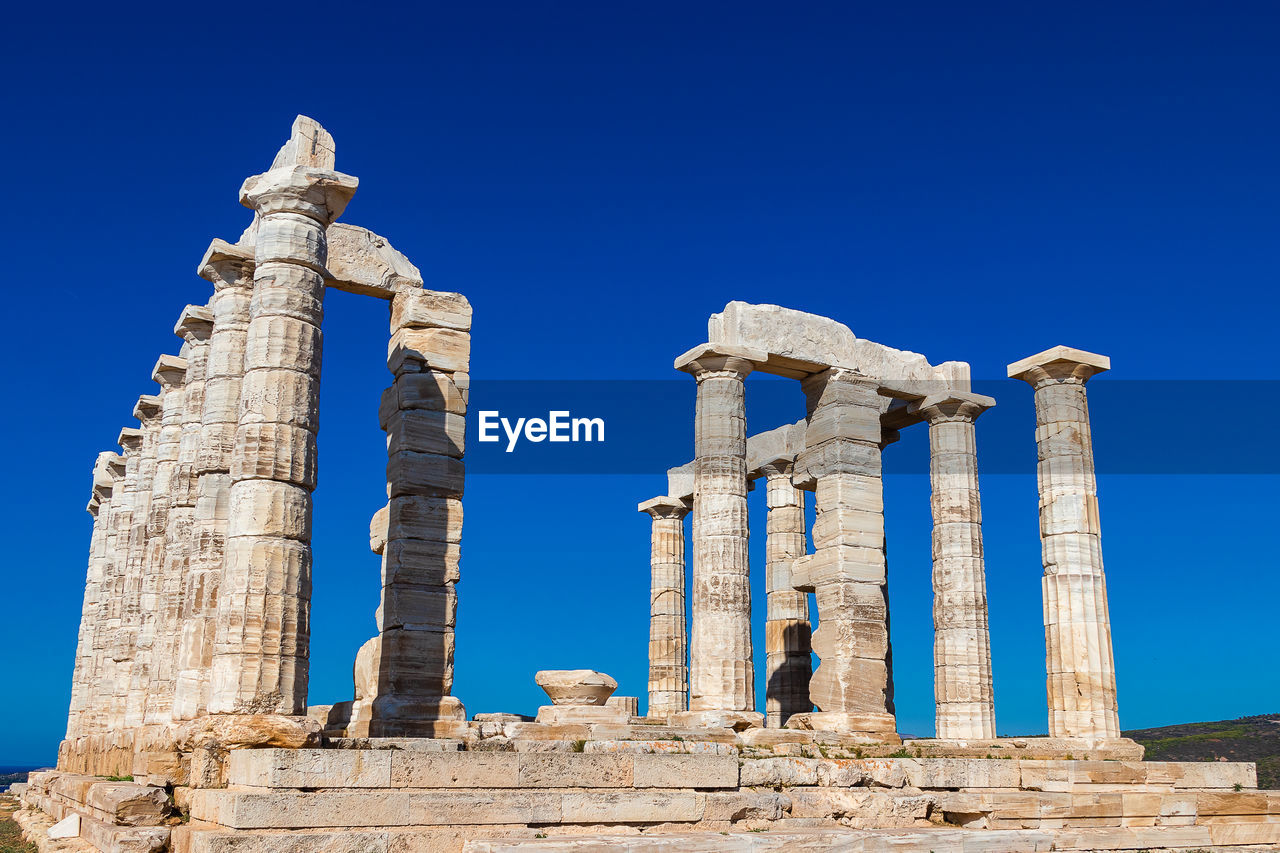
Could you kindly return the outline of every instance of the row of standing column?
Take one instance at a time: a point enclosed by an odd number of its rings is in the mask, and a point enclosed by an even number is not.
[[[162,393],[141,398],[135,410],[141,428],[121,431],[122,459],[107,459],[95,476],[95,521],[67,736],[71,737],[191,718],[206,712],[305,713],[310,585],[310,493],[315,484],[321,310],[326,258],[325,231],[354,191],[355,179],[323,169],[295,165],[246,180],[241,199],[260,214],[254,254],[216,240],[199,269],[216,287],[210,307],[188,307],[175,330],[184,340],[183,357],[163,356],[153,375]]]
[[[834,368],[804,381],[809,407],[806,447],[794,467],[766,466],[769,486],[767,723],[776,726],[801,713],[801,725],[892,739],[894,733],[880,452],[887,440],[879,418],[885,407],[873,382]],[[650,714],[685,714],[686,722],[711,721],[718,712],[751,713],[750,599],[747,556],[744,380],[752,365],[744,359],[703,350],[682,366],[698,379],[693,500],[694,528],[693,624],[687,683],[679,679],[685,668],[683,501],[664,497],[640,505],[653,519],[651,558]],[[1057,348],[1009,369],[1035,386],[1041,503],[1050,734],[1069,737],[1118,737],[1113,666],[1097,523],[1096,488],[1083,387],[1087,378],[1105,367],[1103,358],[1073,351],[1064,362]],[[910,410],[930,426],[936,729],[938,738],[989,739],[996,736],[974,420],[995,401],[977,394],[946,393],[914,401]],[[786,661],[807,644],[807,608],[781,594],[814,591],[821,620],[812,645],[824,664],[800,688]],[[804,555],[803,494],[795,484],[816,491],[815,554]],[[810,700],[821,710],[808,714]]]

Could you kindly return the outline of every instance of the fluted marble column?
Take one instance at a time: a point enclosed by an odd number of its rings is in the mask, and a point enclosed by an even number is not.
[[[975,419],[996,401],[977,394],[947,393],[926,397],[918,406],[918,412],[929,425],[933,561],[935,701],[936,738],[944,739],[989,739],[996,738],[979,488],[976,455]]]
[[[139,664],[138,646],[141,626],[145,577],[147,527],[154,476],[156,471],[162,404],[161,396],[145,395],[139,398],[133,413],[140,423],[135,445],[136,453],[127,456],[130,476],[126,483],[130,504],[129,528],[121,544],[124,566],[117,580],[118,591],[112,613],[118,627],[113,644],[114,679],[113,696],[110,705],[111,730],[141,725],[142,698],[133,693],[135,669]],[[122,444],[135,438],[121,433]]]
[[[208,355],[200,414],[200,428],[195,467],[196,487],[188,561],[182,607],[173,716],[177,720],[191,720],[208,709],[212,683],[211,671],[217,621],[217,602],[227,530],[231,454],[233,450],[244,367],[254,268],[252,249],[213,240],[201,261],[197,273],[213,284],[215,292],[210,305],[213,321],[208,343]]]
[[[95,674],[94,651],[98,635],[104,628],[104,620],[100,611],[105,599],[104,585],[108,532],[111,521],[111,497],[116,477],[113,468],[117,467],[122,457],[113,452],[99,453],[94,465],[91,497],[87,509],[93,517],[88,564],[72,681],[72,690],[66,737],[70,739],[86,733],[85,716],[92,697],[92,687]]]
[[[659,496],[638,505],[638,511],[648,514],[652,518],[650,563],[651,575],[648,701],[646,716],[659,719],[685,711],[688,704],[688,687],[684,519],[691,507],[683,500],[666,496]]]
[[[794,714],[810,712],[813,707],[809,697],[809,682],[812,676],[811,653],[811,627],[807,594],[795,590],[792,578],[792,565],[794,560],[805,555],[807,547],[804,492],[792,484],[793,460],[780,459],[769,462],[760,468],[766,479],[768,515],[766,541],[766,714],[768,727],[782,727]]]
[[[162,354],[156,364],[151,377],[161,386],[161,413],[156,442],[155,462],[146,517],[138,629],[129,700],[125,724],[131,727],[146,724],[149,693],[162,687],[156,677],[158,667],[159,639],[162,632],[162,604],[166,555],[165,535],[177,472],[185,396],[184,388],[188,364],[185,358]]]
[[[745,390],[744,380],[754,367],[750,360],[703,347],[676,365],[697,379],[692,537],[694,554],[692,596],[689,712],[680,721],[686,723],[763,725],[763,715],[755,712],[748,544]]]
[[[240,200],[259,214],[255,251],[255,268],[238,423],[230,470],[229,521],[223,574],[218,596],[218,630],[214,648],[211,713],[268,712],[295,714],[306,712],[311,562],[311,494],[316,484],[316,442],[321,354],[321,322],[327,249],[325,229],[345,208],[356,187],[356,179],[328,170],[305,166],[285,166],[245,180]]]
[[[881,454],[881,444],[885,438],[879,418],[886,406],[874,383],[849,371],[833,368],[803,380],[809,411],[805,449],[796,460],[795,483],[814,488],[817,515],[812,532],[815,553],[794,561],[792,578],[798,590],[815,592],[819,621],[811,643],[821,661],[810,682],[810,697],[819,711],[794,717],[790,726],[841,732],[880,742],[897,742],[889,642]]]
[[[85,716],[85,731],[90,734],[105,732],[115,727],[117,721],[115,693],[119,666],[117,649],[122,637],[122,605],[134,501],[136,497],[136,481],[143,434],[141,429],[125,428],[120,431],[117,442],[123,452],[115,469],[109,521],[106,536],[102,586],[103,596],[99,611],[100,626],[93,645],[94,669]]]
[[[1040,527],[1044,568],[1043,585],[1050,736],[1097,739],[1120,737],[1111,635],[1101,547],[1097,492],[1085,382],[1110,367],[1109,357],[1060,346],[1008,365],[1008,376],[1028,382],[1034,388],[1040,505]]]
[[[146,723],[157,724],[172,721],[177,678],[178,648],[183,631],[184,597],[193,542],[195,505],[197,498],[197,462],[201,437],[201,417],[207,372],[209,341],[212,329],[212,313],[206,306],[187,305],[173,330],[183,339],[187,368],[181,394],[177,456],[168,490],[168,507],[162,534],[164,553],[158,600],[153,673],[147,698]]]

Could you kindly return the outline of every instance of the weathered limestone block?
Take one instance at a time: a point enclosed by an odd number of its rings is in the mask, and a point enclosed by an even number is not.
[[[177,747],[185,752],[196,749],[219,750],[246,748],[275,747],[287,749],[299,749],[320,746],[320,725],[314,720],[305,716],[292,717],[272,714],[238,714],[234,715],[210,715],[180,724],[174,732],[174,740]]]
[[[464,483],[464,466],[461,459],[437,454],[402,451],[390,455],[387,470],[387,476],[391,498],[411,495],[441,497],[456,497],[462,495]]]
[[[1044,569],[1043,584],[1050,736],[1113,739],[1120,736],[1111,635],[1098,523],[1097,494],[1085,385],[1089,378],[1110,368],[1109,358],[1065,347],[1056,347],[1008,366],[1008,375],[1031,383],[1035,393],[1042,546]]]
[[[402,451],[450,456],[461,459],[465,448],[465,419],[462,415],[440,411],[407,409],[396,412],[387,420],[386,428],[389,454],[393,455]]]
[[[934,649],[937,738],[990,738],[996,737],[981,521],[981,507],[977,475],[975,419],[995,401],[975,394],[952,393],[927,397],[915,407],[929,425],[933,526]]]
[[[472,319],[472,307],[462,294],[418,289],[399,291],[392,300],[391,315],[391,329],[394,333],[404,328],[470,330]]]
[[[470,350],[470,332],[446,328],[411,328],[405,327],[395,331],[391,338],[388,349],[388,367],[393,373],[410,372],[419,372],[427,369],[446,372],[464,372],[468,370]]]
[[[436,371],[402,374],[397,376],[392,386],[384,392],[379,409],[380,424],[385,429],[392,415],[401,410],[410,409],[441,411],[457,414],[465,414],[467,403],[465,389],[459,383],[459,379],[466,374],[452,374]]]
[[[747,502],[746,431],[744,380],[754,367],[750,360],[704,348],[682,356],[675,366],[693,375],[697,381],[693,514],[694,573],[690,651],[690,712],[733,712],[754,716],[754,673],[751,648]]]
[[[685,560],[684,519],[690,508],[686,501],[668,497],[658,497],[639,504],[638,510],[652,517],[650,562],[651,582],[649,654],[648,717],[659,718],[687,710],[688,698],[688,669],[686,663],[687,635],[685,597]]]
[[[792,805],[791,798],[782,793],[746,791],[742,792],[724,792],[707,794],[703,820],[736,822],[749,820],[766,821],[774,821],[789,816]]]
[[[112,823],[123,826],[160,826],[172,812],[168,796],[163,788],[126,782],[100,782],[89,787],[85,803],[100,816]]]
[[[460,579],[460,549],[458,543],[426,540],[402,539],[389,540],[384,550],[382,565],[384,585],[401,584],[433,585],[452,584]]]
[[[883,437],[879,416],[887,402],[877,394],[877,385],[848,371],[832,369],[808,378],[802,384],[810,408],[805,450],[795,463],[794,483],[814,488],[817,514],[812,533],[815,552],[792,563],[792,580],[797,590],[815,592],[819,626],[812,636],[812,648],[821,661],[809,684],[809,696],[820,712],[792,716],[789,727],[857,734],[874,741],[897,741],[892,694],[883,523],[883,490],[879,454]]]
[[[392,784],[391,769],[394,750],[249,749],[232,752],[229,757],[228,780],[230,784],[270,788],[389,788]]]
[[[808,689],[811,676],[811,631],[807,595],[794,589],[791,565],[807,551],[804,508],[804,493],[792,484],[792,456],[771,460],[761,467],[767,482],[766,586],[767,590],[765,631],[767,655],[766,684],[767,725],[775,728],[783,726],[794,714],[813,711]]]

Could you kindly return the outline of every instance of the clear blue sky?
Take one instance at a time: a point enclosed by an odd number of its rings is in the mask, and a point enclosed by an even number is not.
[[[705,317],[732,299],[778,303],[839,318],[863,338],[973,365],[977,378],[1001,378],[1004,364],[1061,342],[1111,355],[1115,370],[1094,384],[1104,537],[1124,728],[1280,711],[1275,661],[1276,365],[1280,15],[1273,4],[648,4],[418,4],[406,13],[359,4],[167,6],[22,4],[7,12],[3,104],[5,334],[0,339],[7,463],[0,503],[4,574],[0,590],[1,703],[8,715],[0,763],[51,762],[64,725],[91,518],[84,512],[94,454],[113,445],[160,352],[178,351],[170,330],[182,306],[210,295],[193,270],[211,237],[236,239],[248,220],[236,197],[242,179],[265,168],[297,112],[315,116],[336,136],[339,168],[362,179],[344,219],[382,233],[421,267],[430,287],[464,292],[475,307],[475,379],[674,379],[678,402],[655,429],[692,453],[692,381],[672,373],[672,356],[705,339]],[[455,691],[472,711],[532,711],[540,702],[535,669],[587,666],[613,673],[629,696],[645,692],[649,526],[634,504],[665,490],[657,468],[646,474],[478,474],[468,480]],[[384,451],[375,413],[385,373],[386,307],[339,292],[327,304],[313,622],[312,703],[349,699],[353,653],[374,630],[379,560],[367,550],[367,518],[382,502]],[[1006,734],[1044,731],[1044,680],[1030,388],[998,385],[1000,407],[981,422],[983,458],[1024,460],[983,474],[998,729]],[[901,730],[932,731],[928,488],[919,429],[889,452],[916,465],[887,479],[894,654]],[[1226,446],[1269,474],[1225,475],[1213,455]],[[1103,387],[1126,380],[1177,380],[1132,397]],[[753,555],[762,566],[762,495],[755,494]]]

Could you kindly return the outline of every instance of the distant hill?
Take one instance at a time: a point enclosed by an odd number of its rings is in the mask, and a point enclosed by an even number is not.
[[[43,769],[32,766],[10,766],[0,765],[0,792],[4,791],[10,784],[17,783],[26,782],[29,773],[37,769]]]
[[[1157,761],[1194,761],[1219,760],[1256,762],[1259,788],[1280,790],[1280,714],[1268,714],[1223,721],[1191,723],[1141,730],[1126,731],[1122,733],[1146,747],[1145,759]]]

